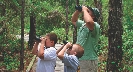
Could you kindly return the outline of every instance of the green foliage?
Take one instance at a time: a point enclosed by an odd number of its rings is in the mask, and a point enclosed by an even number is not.
[[[58,38],[58,43],[62,43],[64,39],[65,40],[66,40],[66,36],[68,37],[68,41],[71,42],[72,42],[73,39],[72,38],[73,34],[72,36],[72,30],[69,28],[70,31],[69,32],[67,36],[66,34],[65,28],[55,28],[52,32],[56,33]]]
[[[98,48],[99,50],[98,55],[103,55],[107,54],[108,42],[108,38],[103,35],[99,37],[101,38],[100,39],[98,45],[99,43]]]
[[[133,5],[131,1],[127,1],[123,0],[123,22],[124,32],[122,38],[123,36],[123,59],[122,64],[123,62],[123,71],[126,72],[128,71],[131,72],[133,71],[132,63],[133,57],[132,58],[133,54],[133,48],[132,50],[133,46],[133,37],[132,39],[133,32],[133,28],[132,30],[133,26],[133,18],[132,20],[133,14],[131,6],[132,8],[133,6]]]
[[[99,60],[98,58],[99,61],[98,66],[100,70],[98,71],[100,72],[104,72],[106,69],[107,60],[108,48],[108,37],[107,37],[103,35],[101,35],[99,41],[98,46],[98,50]]]
[[[133,54],[133,41],[132,37],[133,33],[132,30],[125,30],[124,34],[123,35],[123,59],[122,63],[125,64],[122,66],[124,66],[123,70],[125,71],[129,71],[132,72],[133,71],[132,64],[133,56],[132,58]]]
[[[52,32],[56,33],[58,38],[58,43],[61,43],[64,39],[65,41],[65,29],[63,28],[57,28],[59,29],[55,28]]]
[[[12,70],[18,70],[18,67],[20,63],[19,62],[19,56],[15,54],[15,56],[13,57],[6,53],[4,53],[4,60],[3,64],[5,65],[7,70],[11,71]]]
[[[133,5],[131,1],[133,1],[133,0],[129,1],[127,1],[123,0],[123,22],[125,27],[126,25],[126,29],[131,30],[133,30],[132,27],[133,29],[133,10],[132,9]]]
[[[10,37],[6,40],[8,41],[3,43],[3,41],[0,45],[2,47],[1,50],[2,54],[4,58],[4,60],[2,64],[3,65],[5,65],[7,70],[11,70],[9,71],[14,70],[18,70],[19,62],[19,54],[16,54],[20,52],[20,47],[21,49],[20,44],[20,39],[18,40],[13,39],[15,38]],[[5,39],[4,36],[3,38]]]
[[[71,18],[72,14],[75,10],[74,6],[76,5],[76,1],[74,0],[68,0],[68,14],[69,30],[68,35],[66,35],[65,27],[66,17],[66,0],[25,0],[25,33],[28,33],[30,28],[30,17],[32,14],[35,15],[36,19],[36,32],[38,36],[41,35],[43,35],[49,32],[54,32],[58,35],[59,39],[59,43],[62,43],[62,39],[63,41],[66,37],[66,36],[68,37],[68,41],[72,42],[73,38],[73,31],[71,23]],[[8,70],[10,70],[17,69],[19,65],[19,61],[18,56],[13,56],[20,51],[21,45],[20,47],[21,41],[21,40],[16,38],[16,35],[20,35],[21,31],[21,19],[20,21],[21,15],[20,16],[21,6],[21,0],[0,0],[2,4],[0,4],[0,6],[3,5],[4,5],[4,7],[0,7],[0,27],[2,27],[5,23],[5,31],[3,31],[0,35],[0,54],[2,54],[6,57],[4,57],[4,62],[1,64],[0,65],[5,65]],[[123,62],[122,60],[123,65],[123,69],[121,69],[125,72],[129,72],[128,71],[132,72],[133,70],[132,62],[133,58],[133,41],[132,37],[133,33],[132,29],[133,27],[133,8],[132,10],[133,5],[132,2],[133,0],[127,1],[129,0],[123,0],[123,17],[122,19],[124,32],[122,37],[123,41]],[[102,35],[100,38],[99,44],[98,46],[99,64],[99,68],[103,70],[101,71],[104,72],[106,69],[106,62],[108,51],[108,39],[106,36]],[[102,30],[106,33],[107,33],[108,27],[108,6],[109,8],[108,1],[110,0],[101,0],[102,2],[102,10],[103,20],[102,24],[103,28]],[[95,7],[94,4],[94,0],[86,0],[85,5]],[[79,0],[81,5],[83,4],[83,0]],[[6,11],[7,12],[3,13],[4,12],[3,8],[6,7],[5,9]],[[25,42],[25,49],[27,44]]]

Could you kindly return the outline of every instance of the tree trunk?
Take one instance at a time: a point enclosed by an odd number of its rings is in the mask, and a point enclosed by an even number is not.
[[[1,15],[0,13],[1,18],[3,16],[5,16],[6,10],[6,4],[0,3],[0,11]],[[3,25],[0,29],[0,34],[3,38],[4,31],[5,33],[6,31],[6,24],[3,20],[0,24]],[[4,50],[4,46],[2,44],[0,51],[1,49],[0,56],[0,61],[4,61],[4,52],[5,54]],[[4,40],[3,43],[4,44],[6,44],[6,40]],[[4,37],[5,38],[7,36]],[[6,39],[7,39],[8,38],[6,38]],[[1,54],[2,54],[2,55],[1,56]]]
[[[100,25],[102,33],[101,31],[102,36],[104,34],[105,34],[102,29],[103,29],[102,22],[103,22],[102,9],[102,4],[101,0],[94,0],[94,1],[96,8],[98,8],[100,12],[100,17],[98,21],[98,22]]]
[[[68,0],[66,0],[66,22],[65,26],[66,34],[66,40],[68,40],[68,34],[69,28],[68,23],[69,25],[68,20]]]
[[[34,13],[32,11],[30,18],[30,26],[29,39],[29,43],[28,41],[29,45],[29,49],[32,49],[34,44],[34,39],[36,35],[35,25],[36,23],[36,18]]]
[[[121,62],[122,60],[122,56],[123,52],[122,51],[122,36],[123,32],[122,19],[122,0],[109,0],[109,12],[108,25],[109,23],[108,32],[108,37],[109,45],[108,52],[107,67],[107,72],[121,72],[120,70],[122,66]]]
[[[73,37],[73,44],[76,43],[77,39],[77,28],[74,24],[73,27],[74,25]],[[76,0],[76,5],[79,5],[79,0]]]
[[[24,60],[23,62],[24,56],[24,10],[25,4],[25,0],[22,0],[22,4],[21,15],[21,44],[20,57],[20,71],[23,71],[24,69]]]
[[[2,16],[0,17],[5,16],[6,10],[6,4],[0,3],[0,13],[1,11],[0,16]],[[0,29],[0,34],[4,34],[2,33],[6,31],[6,25],[3,20],[0,24],[3,25]]]
[[[73,44],[76,43],[77,39],[77,27],[74,25],[73,37]]]

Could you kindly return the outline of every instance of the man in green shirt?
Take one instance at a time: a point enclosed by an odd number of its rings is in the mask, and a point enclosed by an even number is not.
[[[98,59],[97,50],[98,50],[96,46],[97,46],[98,40],[100,36],[100,26],[97,22],[98,19],[100,15],[99,10],[97,8],[93,8],[84,6],[82,6],[82,10],[81,12],[77,10],[73,13],[72,18],[72,22],[76,27],[77,25],[78,30],[77,41],[76,43],[81,45],[84,49],[84,55],[83,55],[81,59],[80,57],[80,72],[97,72],[98,66]],[[80,20],[78,20],[78,17],[80,13],[83,13],[83,17],[84,21]]]

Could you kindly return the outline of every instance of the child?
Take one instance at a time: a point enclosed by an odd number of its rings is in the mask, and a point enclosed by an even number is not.
[[[67,44],[62,46],[59,50],[56,51],[58,52],[56,52],[59,59],[62,60],[63,64],[64,62],[64,72],[76,72],[78,69],[79,64],[79,60],[78,59],[82,57],[84,53],[84,49],[78,44],[74,44],[72,45],[69,41]]]
[[[57,55],[56,54],[55,44],[57,43],[57,35],[54,33],[49,33],[44,37],[40,38],[41,40],[41,42],[37,41],[35,43],[33,47],[32,53],[38,56],[39,57],[38,60],[37,65],[36,72],[54,72],[54,67],[55,69]],[[39,45],[40,42],[40,47]]]

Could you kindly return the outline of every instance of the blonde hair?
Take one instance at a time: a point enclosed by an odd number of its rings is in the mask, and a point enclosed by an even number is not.
[[[77,54],[76,53],[76,57],[81,58],[83,56],[84,52],[84,50],[82,46],[78,44],[72,44],[77,46],[76,50],[75,50]]]

